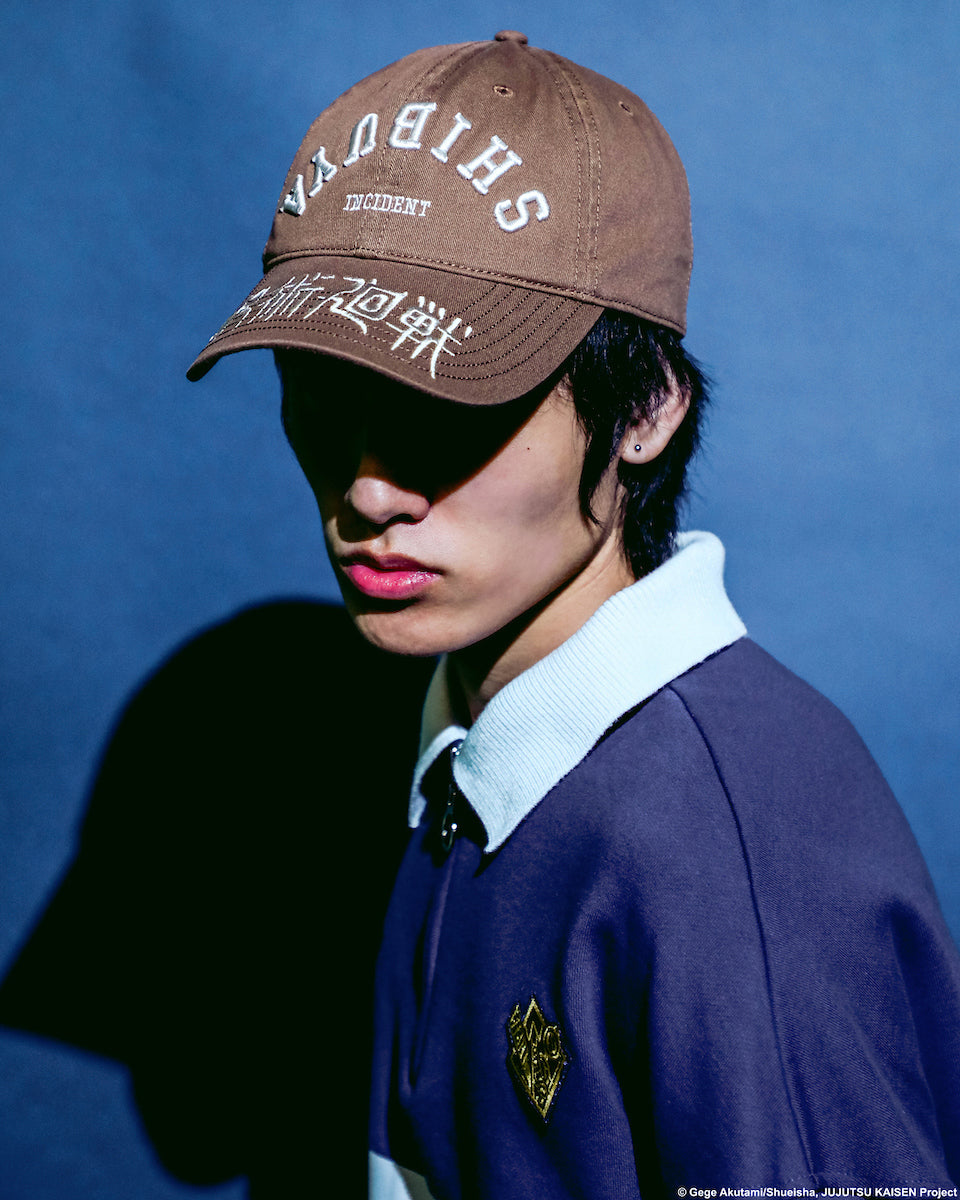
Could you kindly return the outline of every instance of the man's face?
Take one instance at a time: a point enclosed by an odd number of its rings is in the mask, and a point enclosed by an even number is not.
[[[632,581],[620,547],[619,524],[620,492],[612,466],[591,501],[595,522],[581,512],[579,485],[586,443],[571,399],[564,389],[498,406],[472,407],[432,398],[372,372],[324,357],[300,352],[282,355],[286,431],[319,504],[328,549],[348,610],[363,636],[382,648],[402,654],[431,655],[477,645],[503,632],[507,642],[523,635],[531,662],[567,638],[610,594]]]

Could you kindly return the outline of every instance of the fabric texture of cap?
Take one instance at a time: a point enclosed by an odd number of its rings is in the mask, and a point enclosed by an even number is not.
[[[533,389],[558,367],[608,307],[630,312],[683,333],[692,254],[688,189],[683,167],[665,131],[643,101],[619,85],[548,51],[529,46],[524,35],[506,30],[492,40],[421,50],[366,78],[338,98],[311,126],[289,171],[263,257],[264,276],[190,367],[187,377],[198,380],[222,355],[253,347],[294,348],[333,354],[440,397],[475,404],[504,403]]]

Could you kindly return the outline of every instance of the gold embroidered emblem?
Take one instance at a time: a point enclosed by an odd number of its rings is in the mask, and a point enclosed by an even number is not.
[[[521,1006],[517,1004],[510,1015],[506,1026],[510,1048],[507,1060],[509,1070],[541,1117],[546,1120],[570,1061],[564,1046],[559,1025],[548,1023],[536,999],[532,995],[525,1015],[521,1015]]]

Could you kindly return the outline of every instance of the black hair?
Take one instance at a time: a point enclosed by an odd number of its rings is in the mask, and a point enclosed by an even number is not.
[[[650,461],[635,465],[619,460],[618,476],[625,490],[622,525],[624,550],[637,579],[663,563],[673,552],[686,485],[688,465],[699,444],[703,412],[709,397],[709,383],[697,361],[686,352],[678,333],[631,314],[606,308],[599,320],[557,372],[568,379],[580,423],[588,439],[580,486],[580,504],[585,516],[594,518],[589,504],[608,467],[618,459],[622,440],[630,424],[638,419],[651,420],[675,388],[687,404],[687,412],[664,450]]]

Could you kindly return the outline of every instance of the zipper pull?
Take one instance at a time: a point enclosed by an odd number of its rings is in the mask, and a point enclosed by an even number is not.
[[[459,824],[456,818],[456,805],[458,798],[461,794],[453,777],[453,761],[459,754],[460,741],[450,746],[448,765],[448,781],[446,801],[440,829],[440,839],[443,850],[448,854],[451,850],[459,828]]]

